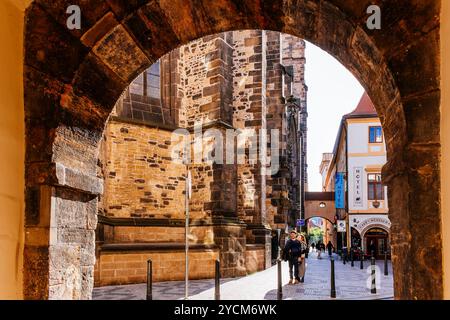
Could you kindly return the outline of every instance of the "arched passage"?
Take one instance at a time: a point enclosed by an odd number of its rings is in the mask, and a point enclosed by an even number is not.
[[[322,228],[322,235],[323,237],[322,242],[326,245],[330,240],[335,248],[338,248],[337,243],[338,239],[336,231],[334,227],[335,226],[335,222],[325,217],[319,216],[315,216],[313,217],[306,218],[305,221],[306,226],[308,226],[307,231],[308,229],[308,233],[310,236],[310,224],[309,222],[311,219],[318,218],[322,220],[322,223],[325,223],[325,228]],[[309,242],[313,242],[310,237]]]
[[[145,68],[158,58],[183,43],[214,33],[239,29],[266,29],[289,33],[318,45],[342,62],[362,83],[375,105],[382,122],[386,138],[389,163],[383,169],[384,179],[389,187],[389,201],[397,205],[391,208],[393,260],[396,298],[440,299],[443,295],[441,237],[440,222],[439,119],[440,84],[439,79],[439,19],[440,1],[369,1],[352,2],[336,0],[310,1],[306,0],[261,2],[224,0],[212,2],[200,1],[129,1],[112,0],[96,2],[71,1],[80,5],[84,18],[81,30],[67,30],[66,1],[36,0],[26,11],[24,79],[25,85],[26,145],[26,199],[24,271],[24,297],[29,298],[90,298],[94,253],[94,231],[96,223],[96,196],[102,192],[102,181],[96,175],[97,146],[107,117],[124,88]],[[367,30],[365,23],[367,6],[374,3],[379,4],[384,14],[382,30]],[[83,279],[81,287],[68,293],[64,292],[66,285],[62,276],[68,266],[75,266],[74,273]]]

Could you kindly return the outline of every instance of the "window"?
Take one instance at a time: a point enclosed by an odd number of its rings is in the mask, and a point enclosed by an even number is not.
[[[159,60],[153,64],[146,72],[147,80],[147,93],[146,95],[153,98],[159,99],[161,98],[160,85],[160,62]]]
[[[369,127],[369,143],[382,143],[383,141],[383,135],[381,126],[377,126],[375,127]]]
[[[382,185],[381,176],[381,174],[368,174],[368,200],[384,200],[384,189]]]
[[[142,96],[146,96],[154,98],[159,99],[161,98],[160,85],[160,60],[154,63],[151,67],[138,76],[130,85],[130,93],[135,94]]]

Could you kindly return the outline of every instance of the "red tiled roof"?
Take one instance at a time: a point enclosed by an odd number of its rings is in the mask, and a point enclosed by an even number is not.
[[[356,116],[360,116],[367,115],[371,116],[373,115],[377,116],[377,113],[373,103],[372,102],[370,98],[366,92],[364,92],[363,96],[362,96],[358,105],[355,110],[354,110],[350,113],[345,115],[344,117],[346,118]]]

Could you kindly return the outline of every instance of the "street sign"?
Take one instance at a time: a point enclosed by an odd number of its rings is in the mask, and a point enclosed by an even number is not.
[[[305,220],[303,219],[297,219],[296,224],[297,227],[300,227],[305,225]]]
[[[344,220],[338,220],[337,223],[337,232],[346,232],[346,221]]]

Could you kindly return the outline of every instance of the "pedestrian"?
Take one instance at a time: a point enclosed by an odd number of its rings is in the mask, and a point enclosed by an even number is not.
[[[311,245],[312,250],[314,253],[315,249],[315,245],[314,241]]]
[[[317,244],[317,257],[318,259],[322,259],[321,254],[322,248],[322,244],[320,240]]]
[[[328,253],[328,254],[331,258],[332,252],[332,251],[334,248],[333,244],[332,244],[330,240],[327,245]]]
[[[370,245],[368,247],[369,252],[373,258],[375,255],[376,248],[373,240],[371,240]]]
[[[299,265],[298,261],[301,255],[301,243],[297,239],[297,233],[294,229],[289,233],[290,239],[287,241],[283,251],[284,260],[287,260],[289,263],[289,271],[290,279],[289,284],[296,284],[300,282],[299,273]]]
[[[299,265],[299,272],[300,282],[302,283],[304,282],[304,278],[306,271],[306,254],[308,250],[308,246],[306,241],[306,237],[302,234],[300,234],[298,238],[297,238],[301,245],[301,255],[298,261]]]

